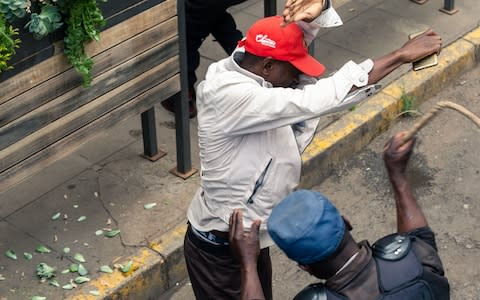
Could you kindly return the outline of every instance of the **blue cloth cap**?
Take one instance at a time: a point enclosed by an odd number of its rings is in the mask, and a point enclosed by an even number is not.
[[[282,200],[272,211],[267,223],[268,232],[277,245],[282,249],[289,258],[301,264],[306,265],[323,260],[334,253],[342,240],[345,230],[345,224],[343,219],[334,205],[325,197],[321,193],[305,190],[299,190],[292,193]]]

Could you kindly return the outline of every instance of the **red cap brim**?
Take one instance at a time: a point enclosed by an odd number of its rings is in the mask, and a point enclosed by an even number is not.
[[[320,76],[321,75],[325,72],[325,67],[319,62],[316,59],[309,55],[305,55],[307,56],[290,61],[291,64],[303,73],[309,76],[316,77]]]

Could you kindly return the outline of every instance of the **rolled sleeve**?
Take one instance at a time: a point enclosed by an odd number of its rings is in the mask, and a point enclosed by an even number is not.
[[[372,70],[374,62],[370,59],[368,59],[363,62],[359,64],[357,64],[352,61],[347,62],[342,68],[335,73],[332,77],[334,81],[336,91],[338,98],[342,99],[345,98],[353,86],[360,87],[366,86],[368,83],[368,73]]]

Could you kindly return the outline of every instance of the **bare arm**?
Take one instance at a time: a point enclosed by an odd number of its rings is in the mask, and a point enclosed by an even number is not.
[[[395,136],[385,145],[384,154],[384,161],[388,172],[389,178],[393,188],[396,206],[397,216],[397,229],[399,233],[404,233],[412,231],[418,228],[429,226],[422,210],[418,204],[406,179],[405,174],[406,167],[414,145],[414,139],[401,146],[400,146],[401,137],[406,133],[400,133]]]
[[[243,215],[241,210],[235,209],[230,218],[229,239],[234,254],[241,264],[241,300],[263,300],[265,299],[257,270],[257,261],[260,250],[258,234],[260,225],[260,221],[256,221],[252,224],[250,232],[244,232],[243,225]]]
[[[426,32],[413,39],[410,40],[397,50],[378,59],[374,60],[374,66],[369,75],[369,84],[376,83],[398,67],[404,64],[413,62],[423,58],[431,54],[440,52],[442,43],[441,37],[432,30],[427,30]]]

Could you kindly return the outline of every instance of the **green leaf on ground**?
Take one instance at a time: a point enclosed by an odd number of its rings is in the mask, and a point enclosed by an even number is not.
[[[149,203],[144,205],[144,209],[148,210],[156,206],[158,204],[156,203]]]
[[[64,269],[66,270],[62,270],[61,273],[64,274],[70,273],[70,269]]]
[[[52,220],[56,220],[60,218],[61,214],[62,213],[58,212],[54,214],[51,218]]]
[[[92,295],[96,296],[100,296],[101,295],[99,291],[97,290],[91,290],[88,292]]]
[[[78,272],[79,266],[79,264],[74,264],[76,263],[70,265],[70,272],[75,273],[73,272]]]
[[[95,233],[96,236],[99,236],[104,234],[104,231],[102,230],[97,230]]]
[[[40,253],[49,253],[52,251],[46,247],[42,245],[41,245],[39,246],[35,249],[35,250]]]
[[[87,262],[86,261],[83,255],[79,253],[77,253],[74,255],[74,259],[79,262],[83,263]]]
[[[49,279],[55,276],[55,272],[56,268],[50,266],[45,263],[41,263],[37,265],[37,276],[42,279]]]
[[[23,255],[26,260],[30,260],[34,257],[33,256],[31,253],[25,252],[24,251]]]
[[[79,222],[81,222],[87,219],[87,217],[85,216],[81,216],[76,220]]]
[[[13,260],[17,260],[17,256],[15,252],[16,251],[11,250],[7,250],[9,251],[6,251],[5,255],[9,258]]]
[[[67,284],[61,287],[64,289],[67,290],[71,290],[75,287],[71,284]]]
[[[90,278],[83,276],[79,276],[75,278],[74,281],[75,283],[80,284],[90,281]]]
[[[53,279],[49,281],[49,284],[56,287],[60,287],[60,284],[55,280]]]
[[[63,253],[68,254],[70,252],[70,248],[69,247],[65,247],[63,250]]]
[[[30,299],[33,300],[46,300],[47,298],[43,296],[34,296]]]
[[[105,232],[105,236],[111,238],[115,237],[116,236],[120,233],[120,230],[113,230]]]
[[[129,272],[133,264],[133,261],[131,260],[129,261],[124,265],[122,267],[120,270],[121,272],[125,273]]]
[[[88,270],[81,264],[79,264],[78,267],[78,274],[82,276],[84,276],[88,274]]]
[[[105,265],[104,265],[100,267],[100,271],[106,273],[113,273],[113,270],[109,267],[111,266]]]

